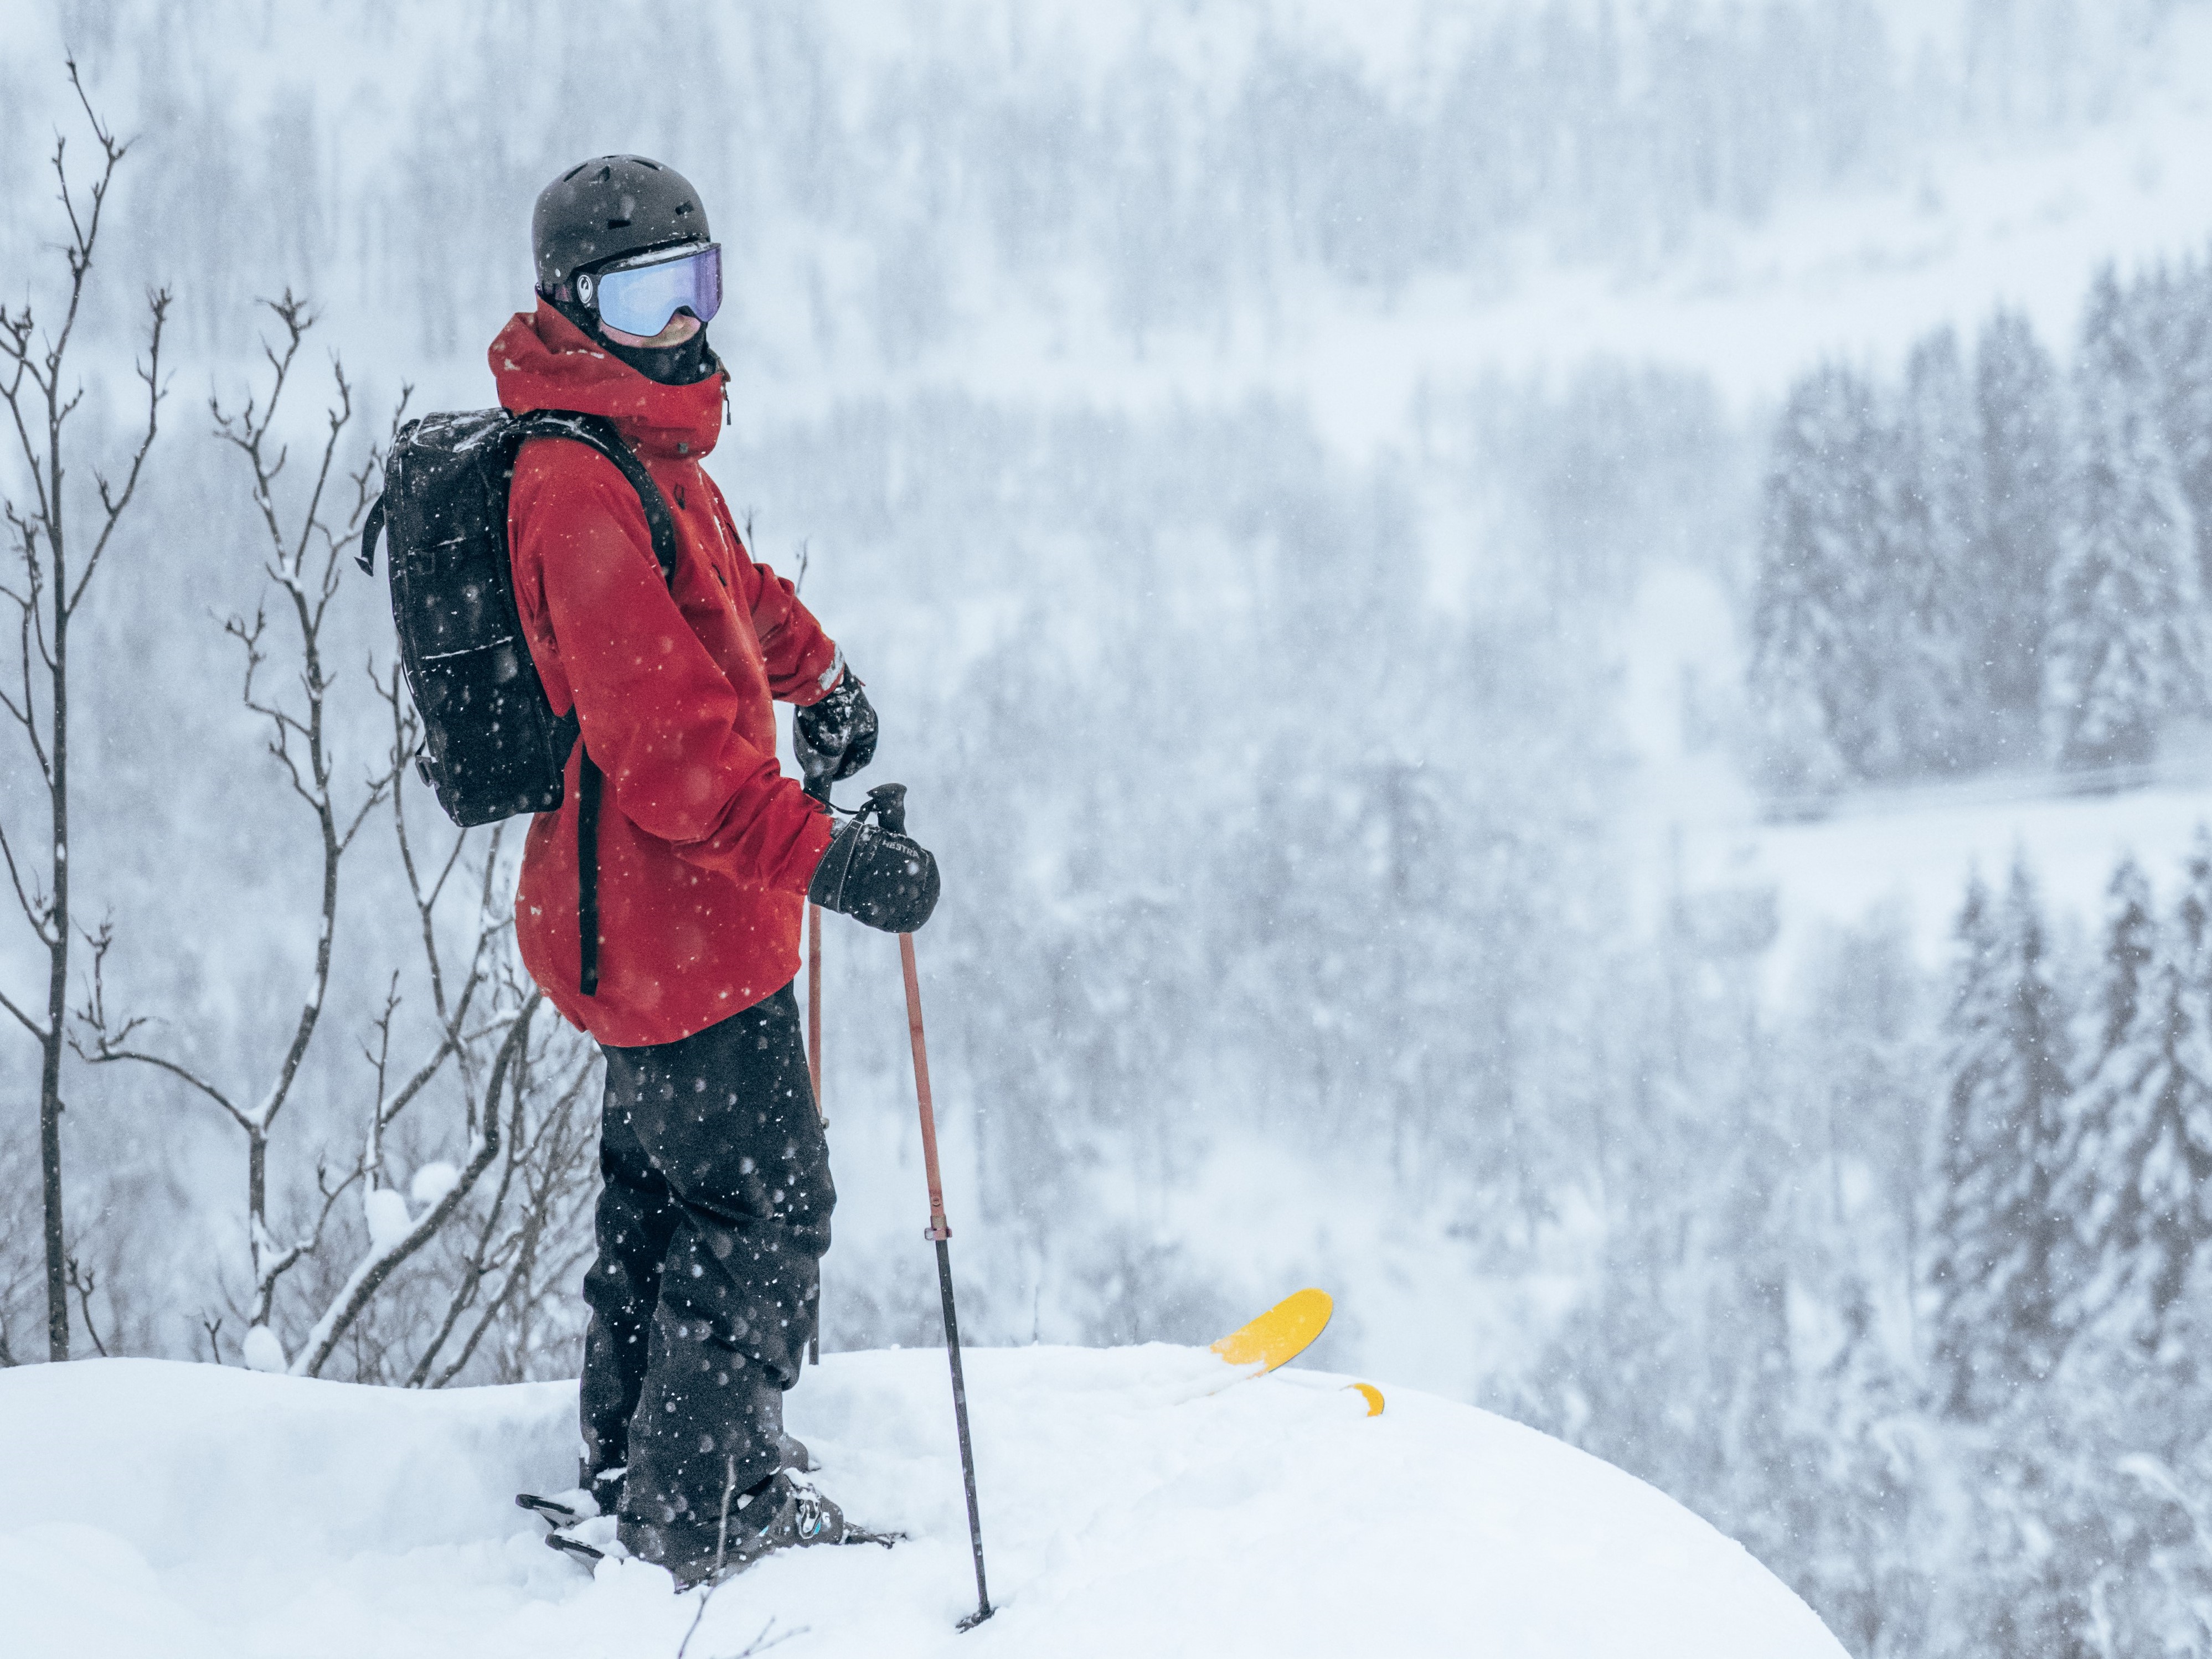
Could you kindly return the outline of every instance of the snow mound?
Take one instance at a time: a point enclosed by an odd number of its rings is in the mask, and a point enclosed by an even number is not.
[[[995,1619],[967,1636],[953,1630],[973,1596],[945,1364],[939,1352],[831,1355],[790,1399],[789,1422],[823,1464],[822,1483],[857,1520],[911,1534],[897,1549],[822,1549],[770,1558],[714,1596],[690,1652],[727,1659],[768,1630],[787,1655],[866,1656],[1468,1654],[1504,1659],[1792,1659],[1844,1652],[1809,1610],[1741,1548],[1654,1490],[1585,1454],[1480,1410],[1398,1389],[1377,1418],[1340,1378],[1295,1370],[1219,1390],[1220,1363],[1202,1352],[1158,1345],[1111,1351],[1045,1348],[972,1352],[968,1368]],[[0,1372],[0,1419],[10,1425],[0,1516],[0,1648],[16,1656],[463,1656],[481,1659],[673,1656],[696,1609],[654,1568],[606,1564],[592,1577],[547,1548],[511,1494],[570,1485],[576,1451],[572,1383],[409,1394],[162,1361],[112,1360]]]

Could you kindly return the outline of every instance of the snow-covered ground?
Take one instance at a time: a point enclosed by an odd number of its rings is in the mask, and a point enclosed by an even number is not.
[[[2103,911],[2109,878],[2123,856],[2136,856],[2161,896],[2168,898],[2198,830],[2212,824],[2212,787],[2193,784],[2152,787],[2102,797],[2063,798],[2027,792],[2012,799],[1978,798],[1970,792],[1805,824],[1772,825],[1715,840],[1737,871],[1773,880],[1786,899],[1785,946],[1803,942],[1820,924],[1856,925],[1885,906],[1894,906],[1923,963],[1944,961],[1968,879],[1975,871],[1993,888],[2001,885],[2016,854],[2024,855],[2054,914],[2093,929]]]
[[[728,1659],[765,1632],[792,1655],[1232,1655],[1470,1654],[1528,1659],[1829,1659],[1843,1651],[1808,1609],[1741,1548],[1646,1485],[1526,1427],[1432,1396],[1394,1389],[1380,1418],[1339,1376],[1296,1369],[1218,1391],[1222,1364],[1202,1351],[1158,1345],[1103,1351],[1044,1347],[971,1352],[969,1370],[996,1618],[969,1635],[954,1630],[973,1598],[944,1357],[933,1350],[832,1355],[791,1399],[790,1422],[823,1463],[823,1483],[860,1519],[912,1534],[896,1549],[818,1550],[769,1559],[714,1596],[689,1653]],[[574,1468],[574,1386],[562,1383],[411,1394],[167,1362],[122,1360],[17,1370],[0,1376],[0,1419],[10,1426],[0,1545],[0,1648],[18,1659],[365,1655],[618,1658],[675,1656],[696,1610],[656,1568],[606,1564],[593,1578],[543,1546],[512,1492],[567,1485]]]

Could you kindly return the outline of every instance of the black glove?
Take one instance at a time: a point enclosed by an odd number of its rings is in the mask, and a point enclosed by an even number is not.
[[[938,901],[941,884],[934,857],[908,836],[855,817],[843,823],[817,869],[807,894],[811,902],[853,916],[869,927],[896,933],[915,933],[927,921]]]
[[[820,793],[830,784],[850,777],[871,763],[877,748],[878,719],[856,677],[848,666],[832,689],[816,703],[793,711],[793,746],[809,792]]]

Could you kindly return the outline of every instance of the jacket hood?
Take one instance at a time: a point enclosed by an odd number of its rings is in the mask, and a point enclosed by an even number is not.
[[[516,313],[492,343],[488,355],[501,405],[514,413],[557,409],[608,416],[640,453],[658,458],[700,458],[713,449],[720,431],[726,370],[690,386],[672,386],[654,382],[610,354],[541,298],[534,313]]]

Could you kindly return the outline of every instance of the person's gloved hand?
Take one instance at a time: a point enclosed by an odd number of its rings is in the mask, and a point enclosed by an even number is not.
[[[793,711],[793,746],[807,787],[811,793],[822,793],[828,785],[852,776],[869,764],[876,752],[878,720],[859,680],[848,665],[833,688],[817,702]]]
[[[811,902],[853,916],[867,926],[896,933],[916,933],[928,921],[939,896],[940,880],[934,856],[906,835],[856,818],[843,823],[813,876],[807,895]]]

